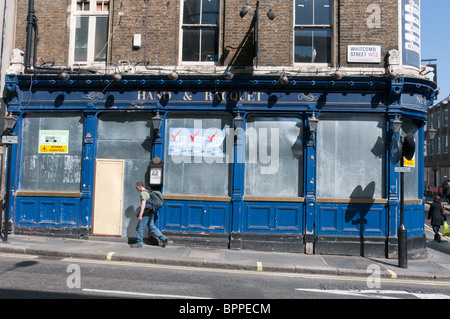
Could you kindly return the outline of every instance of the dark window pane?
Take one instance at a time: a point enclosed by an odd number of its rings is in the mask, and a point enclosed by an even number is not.
[[[199,61],[199,50],[200,30],[196,29],[185,29],[183,32],[183,47],[182,60],[185,61]]]
[[[295,5],[295,24],[298,25],[312,25],[313,23],[313,0],[296,0]]]
[[[202,29],[202,46],[201,61],[218,61],[218,30],[214,28],[210,28],[208,29]]]
[[[295,62],[300,63],[312,63],[312,51],[313,53],[312,45],[313,47],[312,38],[312,30],[304,29],[295,29]]]
[[[218,25],[219,23],[219,0],[203,0],[202,5],[202,24],[213,24]]]
[[[319,29],[295,29],[295,63],[331,63],[331,29]]]
[[[183,22],[185,24],[199,24],[200,22],[200,0],[184,0]]]
[[[332,1],[330,0],[315,0],[314,17],[314,24],[317,25],[331,25],[332,19]]]
[[[313,37],[314,49],[316,50],[316,54],[315,63],[331,63],[331,29],[315,29],[313,32]]]

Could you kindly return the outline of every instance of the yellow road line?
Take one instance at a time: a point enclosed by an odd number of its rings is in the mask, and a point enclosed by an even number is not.
[[[397,274],[393,271],[389,269],[386,270],[391,274],[391,279],[397,279]]]
[[[257,270],[258,272],[262,272],[263,271],[263,267],[262,262],[257,262]]]
[[[106,260],[111,261],[112,257],[115,253],[116,252],[109,252],[107,255]]]

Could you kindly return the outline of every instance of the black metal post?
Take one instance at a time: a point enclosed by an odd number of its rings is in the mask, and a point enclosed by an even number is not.
[[[3,231],[4,233],[2,239],[3,237],[3,242],[7,242],[8,241],[9,221],[9,205],[10,189],[11,163],[11,150],[12,146],[11,144],[7,144],[7,173],[6,188],[4,214],[4,224]]]
[[[254,48],[255,60],[255,64],[256,68],[258,66],[259,52],[259,7],[260,1],[258,0],[256,4],[255,14],[255,18],[254,37]]]
[[[407,261],[408,263],[407,256],[407,230],[404,223],[404,173],[401,169],[400,176],[400,224],[398,230],[398,264],[400,268],[407,268]],[[403,162],[403,152],[402,154],[400,162],[402,168],[404,167]]]

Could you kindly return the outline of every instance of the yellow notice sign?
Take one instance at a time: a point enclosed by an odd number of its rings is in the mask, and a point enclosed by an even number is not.
[[[409,160],[405,158],[403,158],[403,166],[406,167],[415,167],[415,157],[414,157],[410,160]]]
[[[39,130],[39,153],[61,153],[68,154],[69,136],[69,130]]]
[[[67,153],[67,146],[49,145],[40,145],[39,152],[40,153]]]

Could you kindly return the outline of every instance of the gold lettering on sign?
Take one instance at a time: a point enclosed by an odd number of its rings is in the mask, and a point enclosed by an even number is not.
[[[172,95],[172,94],[169,90],[169,92],[164,91],[162,92],[156,92],[156,96],[160,99],[159,100],[163,99],[161,100],[165,100],[167,101],[171,99]]]
[[[183,95],[183,100],[186,101],[191,101],[192,99],[192,94],[189,92],[185,92],[184,97]]]
[[[236,102],[238,102],[239,101],[241,96],[240,92],[234,91],[230,92],[229,93],[229,100]]]
[[[417,96],[416,99],[418,104],[425,105],[423,106],[427,105],[427,101],[425,97],[421,96]]]
[[[154,96],[152,92],[148,91],[138,91],[138,95],[137,99],[140,100],[148,100],[152,101],[154,100]]]
[[[204,101],[207,102],[227,101],[238,102],[261,102],[263,97],[264,93],[260,92],[252,92],[232,91],[214,92],[208,91],[204,91]],[[173,92],[165,91],[137,91],[137,100],[142,101],[150,101],[155,102],[163,100],[168,101],[174,97]],[[193,101],[194,97],[192,92],[187,92],[186,90],[180,98],[184,101]],[[298,100],[309,99],[314,99],[314,95],[300,95]]]
[[[137,100],[144,100],[153,101],[158,100],[158,101],[162,99],[165,100],[170,100],[172,97],[172,92],[162,91],[157,92],[147,91],[137,91]]]

